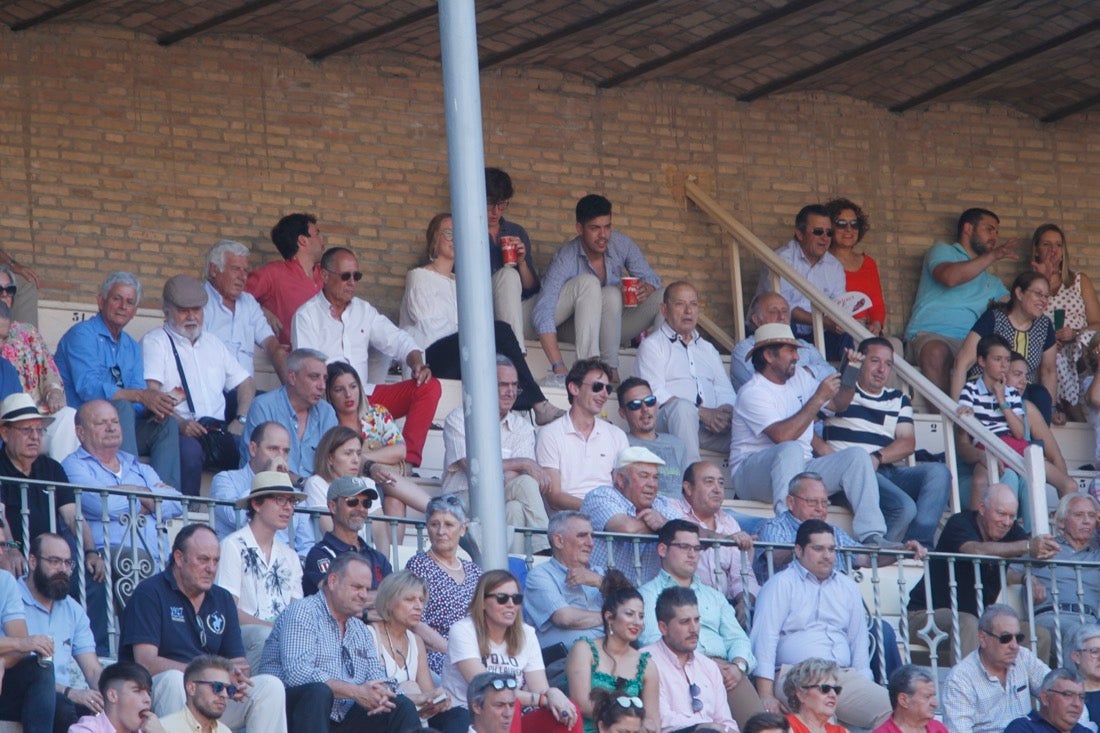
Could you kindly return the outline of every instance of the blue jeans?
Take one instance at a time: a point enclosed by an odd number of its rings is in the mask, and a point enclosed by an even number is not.
[[[54,672],[52,664],[47,668],[39,666],[36,656],[27,656],[5,672],[0,690],[0,720],[21,722],[24,733],[53,733],[55,709],[57,697],[54,684]]]
[[[880,466],[876,473],[879,489],[880,506],[887,524],[886,539],[893,541],[916,540],[927,547],[934,546],[933,537],[948,501],[950,489],[950,473],[943,463],[919,463],[912,467],[888,465]]]

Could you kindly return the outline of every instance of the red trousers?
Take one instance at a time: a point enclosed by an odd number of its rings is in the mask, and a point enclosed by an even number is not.
[[[406,461],[413,466],[420,466],[427,434],[441,396],[441,385],[434,376],[422,385],[417,385],[416,380],[412,379],[390,384],[377,384],[369,398],[370,403],[386,407],[392,414],[395,419],[405,418],[402,434],[406,443]]]
[[[578,713],[576,725],[571,729],[567,727],[556,719],[553,713],[548,708],[540,708],[523,715],[522,708],[517,699],[514,716],[508,733],[583,733],[583,722],[582,718]]]

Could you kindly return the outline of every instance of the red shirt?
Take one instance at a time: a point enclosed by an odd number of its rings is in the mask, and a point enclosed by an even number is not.
[[[871,307],[852,315],[856,319],[866,317],[885,325],[886,315],[886,308],[879,273],[876,262],[869,255],[864,255],[863,261],[859,269],[855,271],[845,271],[846,279],[846,290],[850,292],[857,291],[866,294],[871,302]]]
[[[314,265],[312,277],[307,276],[299,262],[294,259],[271,262],[251,272],[246,283],[245,290],[256,298],[261,305],[275,315],[279,322],[280,327],[276,329],[279,342],[289,347],[291,341],[290,334],[293,315],[298,308],[321,290],[321,269],[319,264]]]

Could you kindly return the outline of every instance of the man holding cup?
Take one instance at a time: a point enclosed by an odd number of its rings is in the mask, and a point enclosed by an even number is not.
[[[541,294],[532,315],[536,332],[553,371],[563,382],[568,370],[558,345],[558,328],[562,326],[562,338],[575,340],[577,359],[599,358],[611,367],[610,381],[618,384],[618,350],[645,330],[658,328],[661,322],[659,307],[663,294],[660,277],[653,271],[637,244],[628,236],[612,230],[611,202],[603,196],[590,194],[580,199],[576,206],[576,227],[578,236],[563,245],[554,256],[543,278]]]

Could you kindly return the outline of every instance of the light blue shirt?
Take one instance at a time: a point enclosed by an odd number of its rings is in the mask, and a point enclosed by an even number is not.
[[[125,486],[142,486],[158,497],[183,498],[178,490],[163,483],[152,467],[141,463],[131,454],[119,451],[120,472],[117,474],[105,467],[100,460],[81,447],[64,459],[62,465],[71,483],[84,486],[107,488]],[[103,548],[105,539],[103,518],[105,510],[109,521],[108,540],[112,547],[129,547],[133,517],[129,496],[109,495],[104,506],[104,496],[94,491],[82,491],[79,497],[82,512],[91,530],[96,548]],[[168,559],[167,539],[162,556],[155,515],[141,513],[136,533],[140,535],[138,548],[147,550],[154,558]],[[178,501],[161,501],[159,506],[161,522],[183,515],[183,507]],[[126,516],[126,526],[121,520]]]
[[[541,294],[532,311],[532,320],[537,333],[556,333],[555,311],[562,288],[571,279],[581,274],[591,274],[598,277],[582,247],[579,235],[563,245],[555,254],[542,279]],[[629,236],[613,230],[605,254],[606,286],[620,286],[623,270],[656,288],[660,288],[661,280],[649,264],[639,247]]]
[[[75,599],[69,596],[52,602],[52,608],[48,611],[32,594],[24,579],[19,579],[18,584],[22,600],[29,635],[47,635],[54,639],[54,666],[55,683],[62,686],[76,686],[81,680],[74,679],[73,658],[95,650],[95,644],[87,614]]]
[[[303,478],[313,475],[314,453],[324,433],[339,424],[331,404],[322,400],[309,409],[305,429],[300,440],[298,436],[299,432],[298,417],[289,400],[287,389],[284,385],[277,390],[256,396],[249,410],[243,436],[251,436],[256,427],[264,422],[273,421],[282,424],[290,432],[290,452],[288,465],[291,472]],[[240,442],[241,466],[248,465],[250,457],[247,439]]]
[[[720,658],[730,662],[739,657],[745,659],[751,672],[756,667],[756,660],[752,652],[751,642],[738,622],[733,607],[723,595],[713,587],[700,583],[697,577],[693,577],[689,587],[696,593],[701,623],[697,650],[706,656]],[[658,596],[665,589],[680,584],[663,568],[657,576],[639,588],[644,602],[644,627],[638,641],[641,646],[656,642],[660,637],[655,610]]]
[[[656,543],[652,540],[615,539],[612,543],[613,555],[609,558],[606,538],[596,537],[589,565],[599,572],[604,572],[612,559],[614,567],[622,572],[632,582],[639,585],[655,577],[660,568],[660,562],[655,550]],[[606,485],[595,488],[584,497],[580,510],[589,517],[594,531],[599,532],[604,531],[609,520],[618,514],[636,518],[638,509],[615,487]],[[667,497],[658,494],[651,507],[667,519],[682,518],[682,515]],[[635,561],[635,544],[638,544],[638,559],[640,563],[640,576]]]
[[[116,342],[101,316],[97,315],[72,326],[60,339],[55,356],[55,360],[65,387],[67,406],[78,408],[85,402],[95,399],[111,400],[119,389],[145,389],[142,348],[134,339],[123,331]],[[120,370],[121,387],[110,372],[116,365]],[[139,403],[134,403],[135,414],[142,415],[145,408]]]
[[[859,588],[851,578],[834,570],[824,581],[819,580],[797,560],[763,585],[758,598],[750,636],[757,660],[756,677],[774,680],[777,669],[784,664],[793,665],[813,656],[833,661],[841,668],[852,668],[871,681],[867,634],[867,621]]]
[[[25,614],[22,602],[20,601],[18,585],[13,575],[5,570],[0,570],[0,636],[7,636],[2,626],[12,621],[25,620]]]
[[[810,262],[797,239],[792,238],[787,244],[775,250],[775,254],[786,262],[792,269],[819,289],[834,302],[846,293],[846,276],[843,266],[835,256],[827,252],[815,263]],[[813,308],[809,298],[785,279],[781,279],[779,292],[786,299],[792,313],[796,307],[811,313]],[[765,266],[758,282],[757,295],[772,290],[772,280],[769,271]],[[804,336],[813,332],[810,325],[792,322],[792,328],[796,335]]]
[[[526,578],[523,610],[525,618],[535,628],[543,648],[562,642],[569,649],[576,640],[582,637],[594,638],[603,636],[602,622],[597,621],[594,626],[584,629],[570,629],[559,627],[552,622],[551,617],[558,609],[566,607],[599,613],[602,608],[603,599],[599,589],[588,586],[566,586],[567,568],[554,557],[546,562],[533,567]]]
[[[789,511],[784,511],[773,518],[765,521],[757,533],[758,541],[762,543],[776,543],[795,544],[798,529],[802,522]],[[837,552],[834,566],[836,571],[842,573],[847,571],[848,556],[839,551],[849,547],[861,547],[863,546],[840,527],[833,526]],[[753,567],[758,580],[763,583],[768,579],[766,551],[762,548],[757,548]],[[786,568],[788,564],[776,565],[774,569],[777,573]]]
[[[905,333],[906,341],[911,339],[921,332],[930,332],[954,339],[964,339],[976,321],[988,307],[990,301],[1002,299],[1008,292],[1001,280],[987,270],[982,272],[970,281],[949,287],[937,281],[932,274],[937,266],[946,263],[968,262],[972,257],[961,244],[935,243],[925,256],[913,309]]]
[[[242,468],[234,470],[218,472],[212,479],[210,489],[211,498],[234,502],[250,493],[254,473],[249,463]],[[305,557],[316,542],[309,515],[295,513],[292,520],[292,526],[294,530],[294,542],[292,543],[287,529],[279,529],[275,535],[277,540],[293,548],[299,555]],[[230,534],[242,528],[246,523],[244,511],[235,507],[219,505],[215,507],[215,530],[220,541]]]
[[[731,352],[730,377],[734,388],[739,390],[754,376],[755,372],[748,358],[755,343],[755,336],[753,333],[737,343]],[[835,368],[827,362],[820,352],[811,344],[804,341],[797,349],[799,366],[808,369],[816,381],[820,382],[836,372]]]
[[[261,346],[266,339],[274,336],[274,332],[266,319],[258,302],[250,293],[242,292],[235,302],[233,311],[224,304],[222,295],[207,281],[203,285],[209,298],[203,309],[204,314],[203,331],[218,337],[249,375],[254,375],[254,352],[256,346]]]

